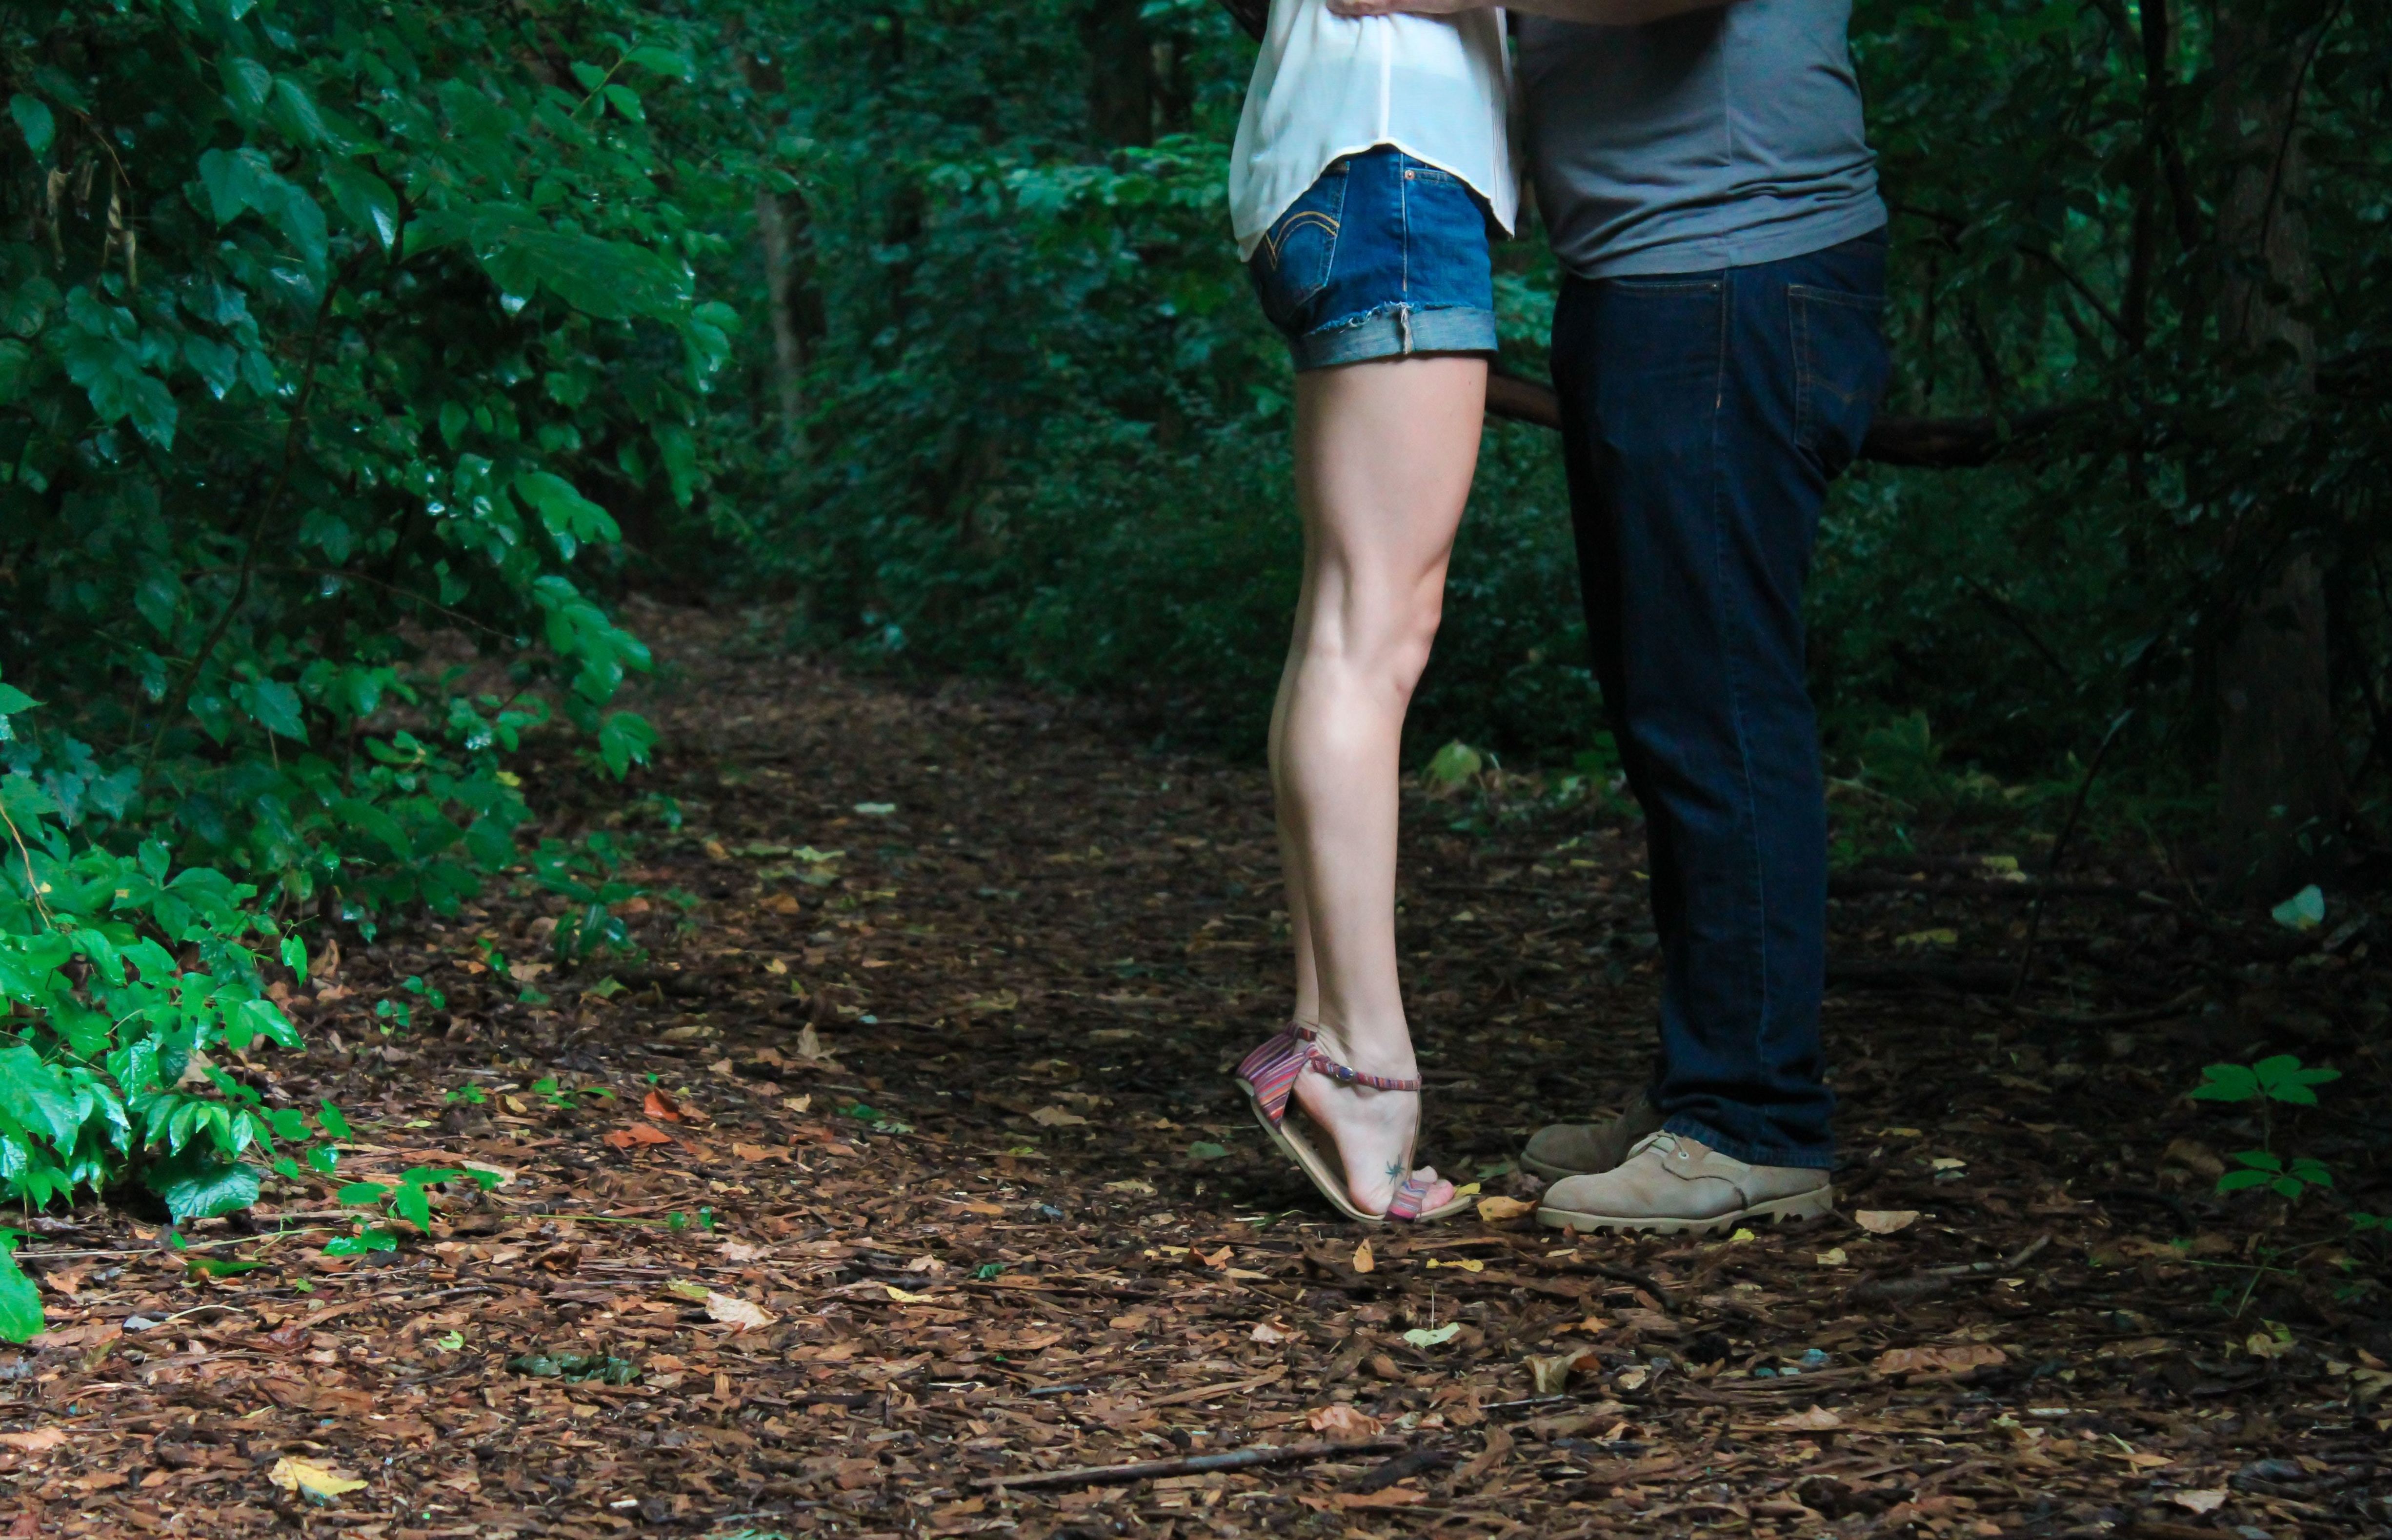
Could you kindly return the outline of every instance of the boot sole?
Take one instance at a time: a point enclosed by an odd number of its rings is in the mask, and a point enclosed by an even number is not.
[[[1728,1229],[1743,1222],[1764,1219],[1778,1223],[1824,1217],[1833,1211],[1832,1184],[1825,1184],[1819,1188],[1708,1218],[1691,1218],[1664,1215],[1622,1216],[1603,1215],[1541,1205],[1535,1213],[1539,1223],[1554,1228],[1569,1227],[1585,1234],[1599,1230],[1639,1231],[1670,1234],[1708,1234]]]

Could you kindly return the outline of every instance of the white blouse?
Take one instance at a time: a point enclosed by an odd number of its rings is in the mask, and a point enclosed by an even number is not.
[[[1403,15],[1354,19],[1333,16],[1323,0],[1275,0],[1243,108],[1230,164],[1229,199],[1241,259],[1249,257],[1261,238],[1335,159],[1386,144],[1452,174],[1479,192],[1504,230],[1513,230],[1517,210],[1517,180],[1507,122],[1511,83],[1502,11],[1487,7],[1447,16]]]

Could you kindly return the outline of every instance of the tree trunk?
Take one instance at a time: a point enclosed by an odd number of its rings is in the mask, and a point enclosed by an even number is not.
[[[795,313],[792,246],[786,214],[777,193],[760,188],[755,195],[755,213],[764,269],[774,347],[775,382],[786,448],[793,458],[803,456],[805,446],[804,431],[803,350]]]
[[[2262,556],[2256,576],[2229,596],[2214,658],[2220,709],[2218,844],[2226,886],[2253,898],[2274,898],[2324,874],[2346,802],[2329,680],[2328,625],[2322,570],[2315,551],[2294,541],[2228,563],[2247,574],[2251,556]],[[2222,71],[2211,118],[2227,179],[2218,204],[2216,325],[2230,365],[2250,370],[2263,382],[2270,406],[2252,425],[2262,437],[2281,437],[2316,390],[2316,337],[2302,313],[2315,286],[2315,270],[2303,208],[2308,173],[2296,126],[2316,31],[2284,29],[2270,0],[2235,0],[2218,8],[2215,52]]]
[[[1087,113],[1089,131],[1096,142],[1110,146],[1145,145],[1152,140],[1156,91],[1153,43],[1141,18],[1142,0],[1091,0],[1080,19],[1080,31],[1088,59]]]

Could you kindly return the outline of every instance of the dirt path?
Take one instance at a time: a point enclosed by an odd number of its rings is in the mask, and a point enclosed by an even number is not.
[[[2342,1106],[2383,1106],[2384,1064],[2341,1036],[2382,990],[2366,969],[2218,958],[2223,940],[2165,907],[2095,898],[2050,917],[2052,981],[2027,1010],[1883,985],[1969,984],[2022,917],[2002,893],[1922,898],[1900,873],[1850,881],[1838,911],[1840,977],[1829,1016],[1847,1154],[1836,1220],[1701,1242],[1565,1237],[1516,1219],[1398,1236],[1336,1223],[1247,1125],[1225,1069],[1278,1020],[1284,972],[1263,783],[1256,771],[1149,752],[1095,715],[976,688],[908,694],[744,647],[732,622],[651,614],[672,675],[654,697],[670,752],[644,788],[679,800],[678,831],[555,767],[548,796],[634,839],[642,964],[540,971],[555,901],[528,891],[361,950],[296,996],[318,1049],[266,1068],[278,1098],[340,1100],[359,1131],[344,1177],[476,1162],[508,1178],[488,1197],[445,1191],[430,1235],[361,1261],[202,1223],[191,1238],[264,1267],[205,1277],[122,1213],[33,1222],[54,1330],[0,1373],[0,1466],[20,1535],[286,1531],[362,1537],[688,1534],[1514,1534],[2360,1535],[2386,1530],[2384,1272],[2327,1211],[2211,1197],[2211,1148],[2242,1148],[2229,1114],[2178,1100],[2204,1058],[2182,1020],[2209,1003],[2308,1022],[2309,1055],[2343,1064]],[[1497,1198],[1528,1191],[1507,1162],[1526,1131],[1632,1084],[1648,1053],[1652,963],[1632,848],[1618,819],[1545,806],[1521,783],[1409,809],[1402,942],[1435,1097],[1429,1154]],[[1299,1463],[1107,1485],[991,1485],[1073,1467],[1370,1437]],[[2380,1210],[2384,1132],[2346,1113],[2296,1130]],[[320,1505],[274,1485],[297,1461],[364,1484]],[[327,1193],[274,1196],[261,1225],[333,1226]],[[1952,929],[1958,959],[1921,967],[1902,938]],[[385,998],[413,1006],[409,1029],[385,1038],[371,1011]]]

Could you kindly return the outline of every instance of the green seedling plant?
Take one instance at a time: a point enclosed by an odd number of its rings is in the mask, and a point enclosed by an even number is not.
[[[411,1028],[415,1004],[413,1001],[386,998],[376,1003],[375,1014],[381,1024],[381,1030],[385,1036]],[[400,988],[427,1008],[436,1011],[446,1008],[445,994],[430,986],[419,976],[411,976],[402,981]]]
[[[578,1098],[586,1097],[606,1100],[615,1100],[615,1093],[604,1087],[567,1088],[553,1077],[544,1077],[534,1081],[528,1088],[530,1093],[547,1102],[552,1108],[572,1109],[583,1105]]]
[[[575,907],[559,920],[550,940],[556,955],[566,964],[577,964],[598,953],[634,954],[639,949],[624,919],[613,912],[614,906],[645,895],[647,889],[617,877],[626,855],[618,840],[602,832],[589,835],[578,848],[552,839],[543,840],[531,860],[532,874],[541,888],[567,899]]]
[[[2221,1194],[2263,1188],[2289,1200],[2296,1200],[2308,1189],[2330,1189],[2334,1184],[2332,1172],[2321,1161],[2303,1156],[2287,1159],[2273,1151],[2271,1107],[2275,1105],[2317,1106],[2316,1086],[2340,1079],[2339,1071],[2327,1067],[2305,1067],[2296,1055],[2282,1054],[2245,1066],[2216,1063],[2205,1068],[2204,1082],[2190,1093],[2191,1099],[2225,1103],[2254,1103],[2261,1119],[2262,1147],[2231,1155],[2235,1167],[2218,1177],[2215,1189]]]
[[[358,1181],[340,1188],[335,1199],[343,1205],[369,1210],[375,1219],[396,1217],[428,1234],[432,1223],[431,1189],[444,1184],[469,1181],[484,1192],[496,1188],[500,1179],[494,1173],[479,1171],[414,1167],[402,1173],[395,1185],[370,1181]],[[358,1235],[335,1238],[323,1249],[328,1256],[355,1256],[396,1249],[397,1236],[387,1225],[370,1222]]]

